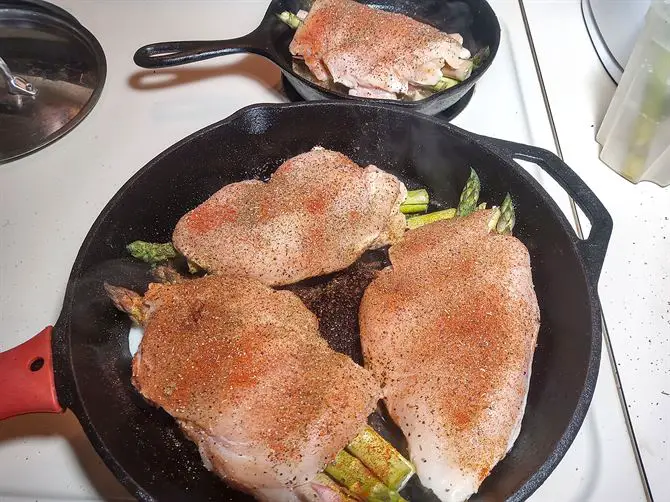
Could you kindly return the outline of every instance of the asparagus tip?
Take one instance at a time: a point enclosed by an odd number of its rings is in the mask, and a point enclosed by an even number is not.
[[[470,175],[460,196],[459,203],[457,209],[457,216],[466,216],[475,211],[479,197],[480,189],[480,181],[478,176],[474,169],[470,167]]]
[[[194,262],[190,260],[187,260],[187,262],[188,272],[192,274],[196,274],[200,273],[203,269],[198,265]]]
[[[501,212],[500,213],[500,208],[496,207],[495,206],[492,210],[491,218],[489,220],[488,224],[488,228],[489,232],[491,232],[495,230],[498,222],[499,221]]]
[[[177,257],[177,252],[171,243],[153,243],[137,240],[127,245],[126,249],[133,257],[151,264],[155,264],[164,261]]]
[[[107,295],[112,301],[117,309],[128,314],[132,321],[141,326],[145,317],[145,310],[143,302],[143,297],[134,291],[118,286],[114,286],[104,281],[103,286]]]
[[[496,224],[496,231],[501,234],[511,234],[515,223],[515,212],[512,200],[510,194],[507,193],[500,207],[500,217]]]

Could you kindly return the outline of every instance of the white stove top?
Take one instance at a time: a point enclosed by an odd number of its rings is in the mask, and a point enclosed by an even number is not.
[[[67,136],[36,154],[0,167],[0,351],[24,341],[57,319],[71,266],[82,241],[100,210],[133,173],[171,144],[198,129],[227,116],[245,105],[261,102],[281,102],[280,73],[274,65],[257,56],[232,56],[172,69],[154,71],[138,69],[131,60],[135,50],[146,43],[171,40],[232,38],[246,33],[256,26],[268,3],[254,0],[186,1],[90,0],[57,0],[57,4],[72,12],[99,40],[107,56],[108,76],[100,101],[83,123]],[[97,457],[72,413],[60,416],[50,415],[18,417],[0,424],[0,500],[110,500],[130,498]],[[594,402],[574,445],[549,479],[530,500],[537,501],[644,500],[644,494],[632,452],[607,355],[605,351]],[[502,44],[493,66],[481,80],[469,105],[453,122],[458,126],[479,133],[553,149],[553,141],[517,2],[498,0],[491,2],[503,26]],[[567,195],[534,166],[527,166],[572,219]]]

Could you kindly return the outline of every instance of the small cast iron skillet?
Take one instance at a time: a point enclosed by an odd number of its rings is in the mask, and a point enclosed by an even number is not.
[[[0,354],[0,419],[28,412],[73,410],[99,455],[130,492],[142,501],[249,501],[253,499],[232,489],[203,466],[194,444],[185,438],[170,416],[147,403],[131,385],[131,356],[128,345],[129,318],[116,310],[104,292],[103,281],[143,292],[150,280],[149,267],[129,257],[124,246],[135,239],[168,242],[178,218],[227,184],[247,179],[268,177],[284,160],[319,145],[342,152],[361,165],[374,164],[402,178],[410,188],[427,187],[437,207],[454,207],[472,166],[481,177],[481,201],[499,204],[507,192],[512,193],[518,219],[513,232],[529,250],[534,283],[541,314],[541,324],[521,433],[512,450],[485,481],[474,501],[523,501],[549,476],[576,436],[587,411],[597,379],[601,344],[601,322],[597,283],[613,224],[605,208],[575,173],[554,155],[544,150],[475,135],[431,117],[385,106],[337,101],[280,105],[254,105],[195,133],[158,155],[137,173],[112,198],[93,225],[81,247],[70,276],[61,313],[57,323],[19,347]],[[558,206],[533,178],[513,160],[517,158],[536,163],[572,196],[593,225],[588,238],[580,241]],[[338,320],[356,332],[357,305],[354,301],[347,318]],[[421,490],[408,497],[414,502],[436,500]],[[339,299],[318,316],[325,322],[341,303]]]
[[[329,90],[297,74],[293,68],[293,58],[287,49],[295,31],[276,18],[278,14],[286,10],[295,13],[300,9],[309,10],[311,2],[307,0],[272,0],[259,26],[249,34],[235,39],[214,41],[178,41],[149,44],[137,50],[134,56],[135,64],[145,68],[156,68],[180,65],[234,53],[247,52],[261,55],[276,63],[300,95],[307,100],[344,99],[359,101],[385,103],[430,115],[436,114],[452,106],[467,93],[490,66],[497,52],[500,41],[500,25],[494,12],[486,0],[358,0],[372,7],[403,14],[436,27],[447,33],[460,33],[464,39],[464,46],[474,54],[482,48],[489,46],[490,55],[466,80],[447,90],[418,101],[399,101],[353,97],[339,90]]]

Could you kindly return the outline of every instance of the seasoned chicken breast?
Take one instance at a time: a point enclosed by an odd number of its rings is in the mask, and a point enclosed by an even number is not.
[[[289,47],[291,54],[303,59],[317,79],[324,81],[331,79],[350,88],[349,94],[357,96],[387,99],[397,99],[397,93],[407,94],[410,85],[435,85],[442,76],[442,68],[446,65],[456,70],[467,64],[471,53],[462,46],[463,39],[459,34],[450,35],[404,15],[387,12],[360,4],[353,0],[315,0],[303,24],[299,27]]]
[[[382,383],[387,406],[392,417],[407,437],[411,456],[421,482],[445,502],[461,502],[477,491],[482,481],[511,448],[519,433],[528,390],[531,365],[539,327],[539,309],[533,286],[528,250],[513,236],[489,233],[487,226],[492,211],[480,210],[468,216],[434,223],[407,232],[403,241],[389,248],[391,267],[385,268],[366,290],[360,308],[359,318],[365,364]]]
[[[152,284],[142,300],[144,333],[139,350],[133,359],[132,382],[145,398],[174,417],[188,437],[197,444],[206,466],[219,475],[229,484],[254,496],[261,501],[316,500],[310,481],[366,426],[366,418],[374,410],[381,391],[371,374],[347,357],[332,350],[319,334],[317,319],[292,292],[273,290],[254,279],[229,276],[208,276],[172,284]]]
[[[244,181],[227,185],[179,220],[173,233],[173,245],[189,259],[210,272],[243,275],[255,278],[268,285],[283,285],[345,269],[370,248],[380,247],[399,240],[404,232],[405,219],[398,209],[406,195],[406,188],[397,178],[372,166],[362,168],[341,153],[318,147],[285,161],[266,183],[256,180]]]

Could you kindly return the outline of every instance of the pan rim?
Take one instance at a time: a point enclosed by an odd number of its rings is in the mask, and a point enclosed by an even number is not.
[[[71,351],[70,314],[77,282],[83,271],[83,262],[94,237],[107,215],[120,201],[128,190],[156,164],[186,144],[218,128],[243,120],[258,110],[274,110],[329,107],[374,110],[403,115],[430,122],[449,131],[465,142],[482,149],[505,165],[511,168],[536,192],[547,202],[563,230],[568,235],[576,257],[581,266],[580,273],[587,288],[592,331],[588,362],[584,378],[584,383],[570,420],[551,453],[545,460],[514,492],[507,500],[511,502],[519,502],[525,500],[541,486],[563,458],[576,437],[586,416],[594,393],[598,375],[602,344],[602,331],[601,308],[596,285],[587,272],[585,262],[577,247],[579,240],[564,214],[542,186],[517,163],[512,163],[478,138],[485,138],[431,116],[407,109],[373,103],[359,103],[351,101],[318,100],[295,103],[262,103],[249,105],[221,120],[197,130],[165,149],[144,165],[124,183],[107,203],[90,228],[75,259],[68,281],[61,313],[55,327],[52,345],[55,354],[66,352],[59,357],[54,357],[55,368],[59,368],[56,381],[59,399],[67,397],[60,403],[74,412],[97,453],[118,479],[138,500],[149,501],[155,500],[123,467],[107,449],[105,443],[95,428],[85,407],[79,398],[80,392],[70,356]],[[58,349],[58,343],[65,345]]]

